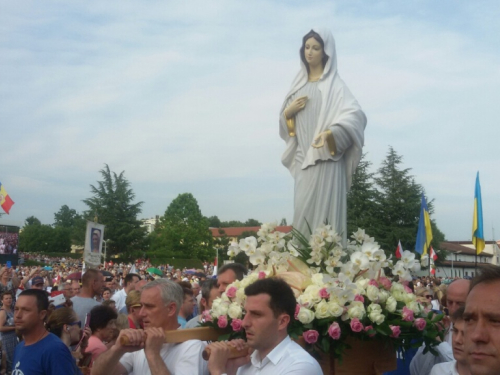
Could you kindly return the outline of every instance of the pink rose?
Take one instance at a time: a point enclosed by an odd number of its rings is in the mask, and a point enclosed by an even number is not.
[[[294,317],[296,320],[297,318],[297,317],[300,311],[301,306],[298,304],[296,304],[295,312]]]
[[[426,323],[425,319],[421,318],[417,318],[414,323],[414,325],[417,329],[421,331],[425,329],[426,325]]]
[[[413,321],[414,319],[414,312],[410,309],[405,306],[402,311],[402,319],[405,321]]]
[[[240,319],[235,319],[231,322],[231,326],[233,330],[233,331],[237,332],[241,330],[242,328],[242,320]]]
[[[205,322],[210,322],[212,321],[212,317],[210,313],[210,310],[206,310],[202,312],[202,320]]]
[[[364,297],[361,295],[357,294],[356,296],[355,294],[354,301],[358,301],[364,303]]]
[[[389,325],[392,331],[392,335],[389,337],[398,338],[401,332],[401,330],[400,326]]]
[[[332,323],[328,330],[328,333],[332,339],[337,340],[340,338],[341,334],[341,330],[339,325],[337,322],[333,322],[335,323]]]
[[[330,294],[328,293],[326,288],[321,288],[323,289],[320,289],[319,293],[320,297],[326,299],[330,297]]]
[[[234,298],[236,296],[237,288],[233,286],[232,286],[228,288],[227,288],[225,292],[227,297],[232,298]]]
[[[406,285],[404,285],[404,289],[406,293],[413,294],[413,292],[411,288],[410,288]]]
[[[222,315],[218,317],[218,321],[217,323],[219,328],[226,328],[228,324],[227,316],[226,315]]]
[[[367,332],[369,337],[371,337],[375,336],[375,333],[373,333],[369,334],[368,331],[373,330],[373,326],[371,325],[369,325],[364,328],[365,332]]]
[[[380,277],[378,280],[381,285],[382,285],[384,289],[389,290],[391,289],[392,284],[390,280],[386,277]]]
[[[368,285],[370,285],[378,287],[378,282],[376,280],[372,279],[368,282]]]
[[[362,323],[360,322],[358,318],[353,318],[352,320],[351,318],[350,326],[353,332],[359,332],[363,331],[364,328]]]
[[[319,335],[319,333],[315,330],[309,330],[302,333],[305,341],[309,344],[313,344],[317,342]]]
[[[265,279],[266,277],[266,273],[262,271],[261,270],[258,274],[258,279]]]

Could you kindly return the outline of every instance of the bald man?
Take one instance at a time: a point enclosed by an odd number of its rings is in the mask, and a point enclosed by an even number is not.
[[[452,337],[453,323],[448,320],[449,318],[445,316],[445,325],[447,320],[449,326],[448,331],[445,335],[445,341],[436,347],[438,354],[436,357],[430,352],[423,354],[424,346],[420,347],[410,364],[410,375],[428,375],[431,371],[433,366],[440,363],[452,361],[454,360],[452,345]],[[446,293],[446,306],[448,309],[449,316],[453,316],[457,310],[465,305],[471,281],[463,279],[457,279],[448,286]]]

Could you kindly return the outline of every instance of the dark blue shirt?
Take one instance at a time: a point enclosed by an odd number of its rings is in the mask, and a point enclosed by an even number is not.
[[[50,332],[45,338],[29,346],[25,346],[24,340],[16,346],[12,365],[13,369],[12,375],[59,375],[63,374],[74,375],[81,375],[81,371],[78,369],[69,349],[58,337]]]

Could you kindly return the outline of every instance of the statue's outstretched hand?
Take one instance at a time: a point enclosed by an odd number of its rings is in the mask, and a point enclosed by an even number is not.
[[[288,119],[292,118],[300,111],[305,108],[308,98],[307,96],[303,96],[295,99],[292,102],[285,110],[285,115],[286,119]]]
[[[327,138],[330,133],[331,132],[325,131],[320,133],[319,133],[317,137],[315,137],[314,142],[313,140],[312,146],[316,148],[320,148],[323,147]]]

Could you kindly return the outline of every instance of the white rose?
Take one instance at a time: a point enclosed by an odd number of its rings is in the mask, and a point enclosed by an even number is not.
[[[379,297],[379,288],[373,285],[369,285],[366,290],[366,296],[372,301],[377,301]]]
[[[365,315],[365,309],[363,303],[359,301],[352,301],[348,308],[348,316],[350,319],[355,318],[362,319]]]
[[[407,304],[411,302],[416,301],[416,295],[412,293],[407,293],[405,294],[405,298],[404,302]]]
[[[321,319],[331,317],[331,316],[328,304],[326,301],[322,300],[315,308],[315,315],[317,319]]]
[[[358,279],[356,282],[356,284],[358,288],[358,290],[366,290],[366,289],[368,285],[369,280],[365,278],[361,279]]]
[[[389,312],[393,312],[395,311],[397,306],[397,302],[395,298],[391,296],[390,295],[387,299],[386,304],[386,308]]]
[[[379,290],[379,303],[383,303],[386,302],[386,301],[390,295],[386,290]]]
[[[381,312],[377,311],[370,312],[368,316],[371,321],[379,325],[383,323],[385,319],[385,317]]]
[[[338,317],[342,315],[344,311],[343,307],[338,304],[338,303],[331,301],[332,302],[328,302],[328,308],[331,315],[335,317]]]
[[[304,307],[301,307],[297,316],[297,319],[303,324],[307,324],[313,321],[315,316],[314,312]]]
[[[308,308],[313,306],[313,304],[312,299],[310,295],[304,293],[297,298],[297,302],[302,306],[308,307]]]
[[[420,311],[420,307],[418,302],[414,301],[412,301],[407,303],[406,302],[406,307],[416,313],[418,313]]]
[[[240,303],[241,304],[246,300],[246,296],[243,288],[239,289],[238,289],[236,293],[236,302]]]
[[[237,319],[241,318],[242,314],[242,309],[240,305],[237,303],[235,302],[230,305],[227,312],[228,316],[232,319]]]
[[[403,291],[392,291],[391,293],[394,298],[398,301],[403,301],[403,303],[406,299],[406,293]]]
[[[217,316],[218,315],[227,315],[229,306],[229,303],[227,302],[221,302],[217,310],[218,312]]]
[[[323,287],[324,283],[323,278],[323,274],[321,273],[317,273],[312,276],[311,280],[314,285],[321,287]]]
[[[312,303],[316,304],[320,302],[322,298],[320,297],[319,292],[321,288],[319,286],[315,285],[311,285],[307,287],[304,293],[304,294],[308,295],[308,297],[312,302]]]

